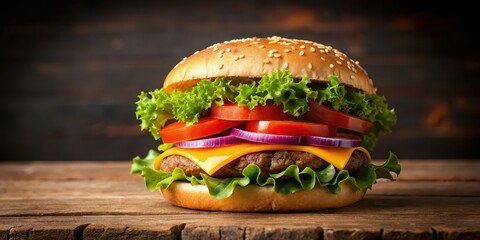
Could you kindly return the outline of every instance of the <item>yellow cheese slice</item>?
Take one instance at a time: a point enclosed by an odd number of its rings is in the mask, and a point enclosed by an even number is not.
[[[154,164],[154,169],[158,170],[160,168],[161,162],[165,157],[172,155],[180,155],[189,159],[196,164],[209,175],[213,175],[217,170],[238,158],[249,153],[264,151],[280,150],[308,152],[330,163],[336,168],[340,170],[344,168],[353,152],[353,151],[358,150],[364,152],[370,160],[369,152],[365,149],[361,147],[353,148],[322,147],[298,145],[272,144],[248,143],[240,143],[221,147],[211,148],[189,149],[175,147],[167,150],[156,158]]]

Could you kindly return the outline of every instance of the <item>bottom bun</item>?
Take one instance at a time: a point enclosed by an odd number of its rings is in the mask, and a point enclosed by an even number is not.
[[[225,199],[216,199],[211,197],[205,185],[197,185],[193,186],[189,183],[181,182],[173,182],[167,190],[160,189],[165,199],[174,205],[186,208],[204,210],[238,212],[256,212],[277,211],[281,212],[292,211],[313,211],[317,210],[337,208],[350,205],[362,199],[367,189],[358,189],[352,186],[349,182],[345,182],[340,185],[342,191],[338,194],[331,194],[327,188],[317,186],[311,190],[302,190],[292,194],[279,194],[274,191],[272,186],[262,187],[255,185],[249,185],[245,187],[241,187],[237,186],[231,196]]]

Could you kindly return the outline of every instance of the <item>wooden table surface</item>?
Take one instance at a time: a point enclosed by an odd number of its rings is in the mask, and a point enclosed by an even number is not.
[[[231,213],[196,211],[175,207],[164,201],[160,194],[147,192],[140,175],[129,175],[130,162],[46,162],[0,163],[0,240],[13,239],[166,239],[180,238],[185,239],[331,239],[405,239],[480,239],[480,161],[450,160],[402,160],[402,173],[397,182],[380,182],[357,204],[340,209],[306,213]]]

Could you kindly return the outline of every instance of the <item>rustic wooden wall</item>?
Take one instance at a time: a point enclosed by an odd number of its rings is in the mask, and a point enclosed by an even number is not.
[[[352,1],[342,4],[331,1],[324,3],[292,1],[231,1],[227,3],[200,1],[190,3],[131,1],[39,1],[29,4],[25,2],[2,6],[0,20],[0,92],[1,160],[70,159],[107,160],[128,159],[157,145],[147,134],[140,132],[133,114],[137,94],[142,90],[151,90],[160,86],[169,69],[184,57],[215,42],[242,37],[275,35],[312,40],[331,45],[360,61],[369,72],[381,94],[385,95],[398,114],[399,122],[393,134],[383,137],[373,156],[382,159],[390,149],[403,158],[480,158],[479,147],[480,98],[477,92],[480,85],[478,30],[475,8],[466,4],[453,3],[424,7],[399,1],[392,3],[377,0],[361,6],[360,2]]]

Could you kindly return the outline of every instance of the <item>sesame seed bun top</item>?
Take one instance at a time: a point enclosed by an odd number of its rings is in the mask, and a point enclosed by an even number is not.
[[[376,93],[373,83],[366,72],[360,65],[341,52],[331,47],[310,41],[290,39],[278,37],[270,37],[268,38],[250,38],[233,40],[215,44],[203,50],[195,52],[191,57],[185,58],[172,69],[164,81],[164,87],[169,93],[175,89],[184,90],[193,86],[202,79],[214,79],[218,77],[228,77],[245,81],[252,79],[259,79],[262,75],[283,69],[289,70],[296,79],[306,76],[313,82],[327,83],[329,74],[339,76],[341,84],[372,94]]]

